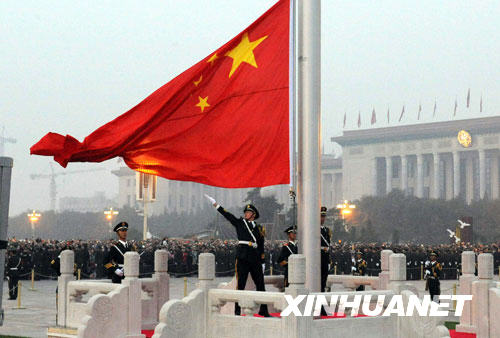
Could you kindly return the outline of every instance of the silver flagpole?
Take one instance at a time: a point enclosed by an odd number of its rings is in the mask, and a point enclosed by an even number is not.
[[[301,243],[300,251],[306,256],[306,288],[313,292],[320,291],[320,144],[320,100],[321,96],[320,87],[320,54],[321,50],[320,45],[321,31],[320,27],[321,7],[321,0],[299,0],[298,5],[298,133],[298,183],[297,187],[298,201],[298,221]]]

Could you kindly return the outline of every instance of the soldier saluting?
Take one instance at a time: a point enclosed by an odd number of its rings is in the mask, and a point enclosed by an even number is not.
[[[237,233],[238,241],[235,268],[237,280],[237,290],[244,290],[249,272],[256,286],[256,291],[265,291],[264,276],[263,272],[265,267],[264,258],[265,260],[264,247],[264,232],[262,227],[254,221],[259,218],[259,211],[251,204],[247,204],[244,209],[244,217],[238,218],[216,203],[215,199],[205,194],[205,196],[217,210],[221,214],[235,227]],[[259,315],[266,317],[270,317],[266,303],[261,305]],[[241,315],[241,309],[236,302],[235,307],[235,315]]]
[[[288,236],[288,242],[283,244],[278,258],[278,262],[280,266],[284,268],[284,286],[287,287],[289,286],[288,279],[288,260],[290,255],[298,253],[298,249],[296,241],[296,227],[291,226],[284,231]]]
[[[136,251],[131,244],[127,242],[128,222],[119,222],[114,228],[114,232],[116,232],[118,239],[116,243],[112,245],[109,251],[106,263],[104,266],[108,273],[109,278],[112,279],[112,283],[121,283],[122,279],[124,279],[124,256],[127,251]]]

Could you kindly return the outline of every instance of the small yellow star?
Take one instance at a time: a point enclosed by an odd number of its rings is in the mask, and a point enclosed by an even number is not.
[[[210,107],[210,104],[206,101],[208,100],[208,96],[204,98],[200,97],[199,96],[199,100],[198,104],[195,105],[201,108],[201,112],[204,112],[205,107]]]
[[[197,81],[193,81],[194,85],[197,86],[198,86],[199,83],[201,83],[203,76],[201,75],[199,79]]]
[[[215,61],[215,60],[219,58],[217,54],[218,53],[215,53],[206,61],[211,64],[211,67]]]
[[[255,58],[253,51],[261,42],[267,38],[267,36],[261,37],[260,39],[253,41],[249,41],[248,34],[249,33],[245,32],[242,37],[240,43],[233,49],[225,55],[233,58],[233,62],[229,77],[235,72],[242,62],[246,62],[256,68],[258,67]]]

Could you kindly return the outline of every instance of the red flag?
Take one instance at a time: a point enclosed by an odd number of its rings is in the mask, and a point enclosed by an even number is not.
[[[402,119],[405,111],[405,106],[403,106],[399,119],[399,121],[400,123]]]
[[[358,112],[358,121],[357,123],[358,129],[361,125],[361,119],[360,112]]]
[[[371,121],[371,125],[375,124],[376,122],[376,113],[374,107],[372,111]]]
[[[70,162],[99,162],[120,156],[131,169],[175,180],[192,181],[211,185],[231,188],[254,187],[289,183],[289,0],[281,0],[246,29],[226,44],[157,90],[132,109],[96,130],[81,143],[73,137],[49,133],[31,148],[31,154],[51,156],[64,167]]]

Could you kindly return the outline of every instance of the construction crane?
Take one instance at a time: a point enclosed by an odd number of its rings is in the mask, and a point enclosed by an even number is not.
[[[54,170],[53,163],[50,163],[51,173],[49,174],[30,174],[30,178],[34,180],[37,179],[46,179],[46,178],[50,179],[50,189],[49,193],[50,199],[50,209],[55,211],[56,203],[57,192],[56,177],[61,176],[80,173],[93,172],[107,170],[104,168],[99,168],[83,170],[65,171],[55,172]]]
[[[4,136],[5,132],[5,128],[3,125],[2,130],[2,131],[0,135],[0,156],[4,156],[4,151],[6,142],[7,143],[16,143],[17,141],[16,139],[12,138],[8,138]]]

